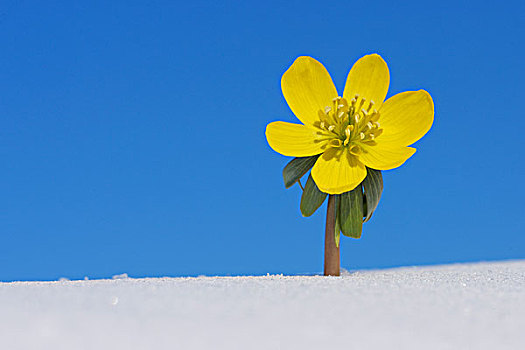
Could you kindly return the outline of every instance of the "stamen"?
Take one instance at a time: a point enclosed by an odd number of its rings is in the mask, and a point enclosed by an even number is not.
[[[351,154],[357,155],[364,152],[360,145],[371,144],[375,144],[374,140],[378,138],[383,132],[378,121],[380,117],[380,113],[374,107],[376,103],[370,99],[368,103],[366,99],[356,94],[349,104],[348,100],[339,96],[333,99],[333,103],[325,108],[318,111],[319,119],[315,125],[319,126],[321,130],[317,133],[331,139],[328,144],[329,147],[347,147]],[[333,133],[329,137],[326,132]]]
[[[367,100],[363,97],[362,99],[361,97],[361,101],[359,105],[358,109],[361,109],[364,105],[366,101]]]
[[[354,128],[354,125],[348,125],[345,130],[345,133],[346,137],[350,137],[350,135]]]
[[[335,147],[340,147],[342,145],[342,141],[339,139],[332,139],[330,142],[330,146]]]
[[[361,150],[361,148],[357,145],[355,145],[350,148],[350,152],[353,154],[359,154]]]
[[[339,102],[338,109],[339,109],[345,112],[348,111],[348,102],[345,98],[341,98],[341,100]]]
[[[347,146],[350,141],[351,132],[353,131],[354,127],[353,125],[348,125],[345,130],[345,133],[346,137],[344,142],[344,146]]]

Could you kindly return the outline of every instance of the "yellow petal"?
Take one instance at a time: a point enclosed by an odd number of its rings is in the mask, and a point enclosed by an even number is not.
[[[417,91],[410,91],[397,94],[385,101],[380,110],[380,115],[379,122],[384,133],[377,139],[378,143],[382,141],[391,143],[395,143],[402,146],[407,146],[417,141],[429,130],[432,125],[434,117],[434,107],[432,99],[428,92],[421,90]]]
[[[303,125],[279,121],[268,124],[266,131],[266,137],[271,148],[282,155],[296,157],[302,157],[316,155],[322,153],[327,144],[331,138],[323,134],[317,129]]]
[[[316,162],[311,172],[313,179],[321,191],[330,194],[340,194],[352,190],[363,181],[366,176],[366,168],[357,158],[349,153],[346,148],[329,148]]]
[[[365,98],[367,105],[371,100],[374,101],[374,108],[379,109],[387,94],[390,79],[388,67],[385,61],[378,54],[372,54],[363,57],[357,61],[349,72],[344,90],[343,97],[350,101],[358,94],[360,98]]]
[[[319,120],[318,111],[332,105],[332,99],[338,96],[337,91],[329,74],[322,64],[310,57],[303,56],[296,59],[292,65],[283,75],[281,82],[282,92],[290,108],[297,118],[305,124],[311,124]]]
[[[364,163],[367,167],[378,170],[389,170],[400,166],[415,153],[416,149],[411,147],[399,146],[395,144],[383,143],[378,142],[375,146],[371,146],[364,144],[361,145],[363,150],[359,155],[359,160]]]

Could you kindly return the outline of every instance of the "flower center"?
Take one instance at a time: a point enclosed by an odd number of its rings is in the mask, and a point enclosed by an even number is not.
[[[313,125],[321,129],[323,133],[331,138],[328,146],[335,147],[345,147],[349,149],[350,153],[357,155],[362,153],[362,144],[375,145],[375,139],[382,134],[383,130],[380,126],[379,122],[380,114],[374,107],[374,102],[367,100],[356,95],[349,103],[345,98],[337,97],[333,99],[332,106],[328,106],[318,112],[320,120]]]

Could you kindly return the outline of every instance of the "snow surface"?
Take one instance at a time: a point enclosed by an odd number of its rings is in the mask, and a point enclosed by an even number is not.
[[[386,349],[525,349],[525,260],[504,262],[403,268],[345,273],[343,277],[295,276],[166,278],[131,279],[124,274],[110,280],[0,283],[0,349],[22,349]]]

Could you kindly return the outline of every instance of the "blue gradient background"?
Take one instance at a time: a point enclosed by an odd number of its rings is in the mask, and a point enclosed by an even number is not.
[[[284,189],[281,172],[288,159],[270,150],[264,136],[265,124],[275,120],[296,121],[280,93],[280,77],[298,55],[311,55],[325,64],[341,92],[351,64],[366,53],[379,52],[391,67],[390,96],[401,91],[425,88],[434,97],[436,118],[433,128],[415,147],[419,150],[402,168],[384,172],[385,189],[380,206],[359,240],[342,237],[342,267],[352,269],[518,258],[525,258],[523,162],[524,40],[524,2],[390,2],[284,2],[140,1],[40,2],[3,0],[0,9],[0,280],[101,278],[125,272],[134,277],[215,274],[313,273],[322,271],[324,232],[324,207],[311,218],[302,218],[299,210],[300,188]]]

